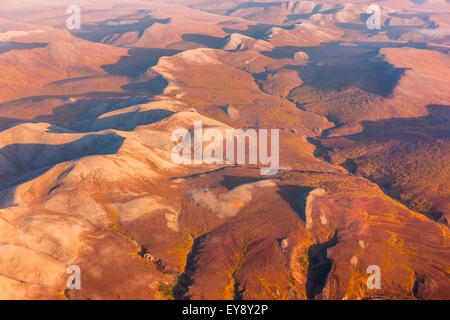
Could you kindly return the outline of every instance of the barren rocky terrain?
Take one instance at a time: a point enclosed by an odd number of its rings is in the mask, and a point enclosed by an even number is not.
[[[306,1],[240,0],[117,0],[76,1],[81,10],[81,28],[68,30],[67,2],[46,0],[0,1],[0,299],[399,299],[450,299],[450,142],[450,2],[443,0],[379,0],[381,29],[367,28],[369,1],[321,0]],[[173,132],[182,127],[192,133],[198,123],[222,133],[232,129],[279,129],[279,171],[272,176],[261,175],[261,164],[173,163]],[[367,267],[375,265],[381,269],[381,287],[373,289],[367,285]],[[81,269],[81,289],[69,289],[67,267],[75,265]]]

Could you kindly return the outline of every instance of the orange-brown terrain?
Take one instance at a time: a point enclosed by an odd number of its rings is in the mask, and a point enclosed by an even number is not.
[[[300,1],[246,0],[127,0],[73,1],[81,10],[81,28],[68,29],[66,22],[70,15],[65,2],[46,0],[0,1],[0,299],[348,299],[450,299],[450,55],[450,2],[443,0],[379,0],[381,29],[367,28],[369,1],[325,0]],[[261,175],[260,164],[179,164],[172,161],[173,132],[182,127],[192,132],[197,121],[207,128],[222,132],[231,129],[279,129],[279,171],[273,175]],[[75,265],[81,269],[81,289],[67,287],[68,267]],[[374,265],[380,267],[381,287],[369,289],[367,268]]]

